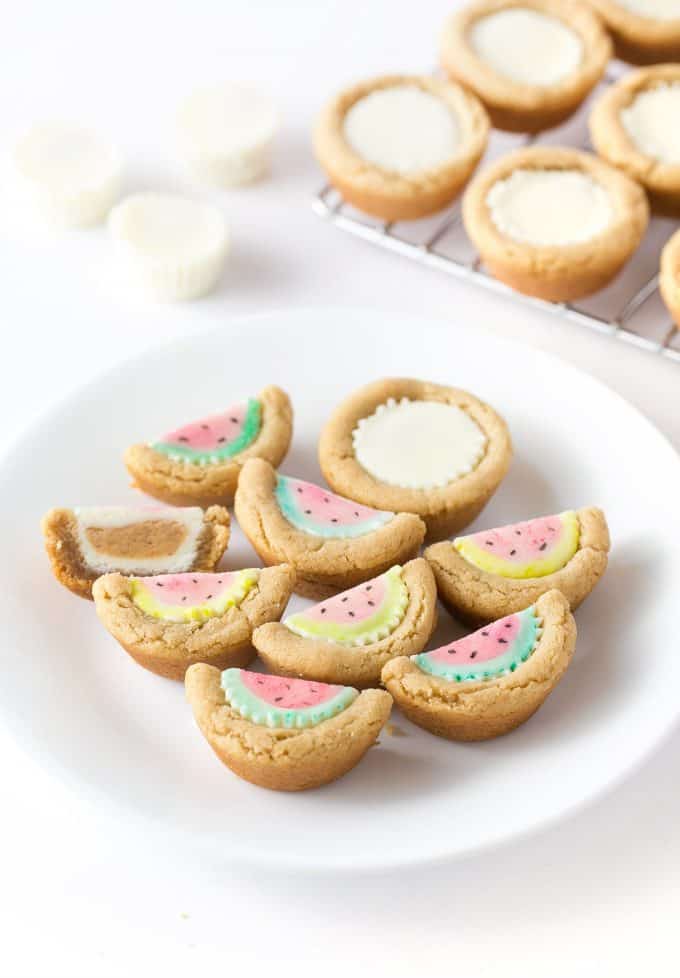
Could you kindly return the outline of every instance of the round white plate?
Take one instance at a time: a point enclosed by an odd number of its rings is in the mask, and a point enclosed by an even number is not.
[[[243,319],[131,360],[78,392],[31,430],[4,460],[1,477],[4,666],[0,692],[0,715],[27,748],[97,803],[177,836],[178,845],[206,848],[212,858],[309,869],[395,866],[463,854],[538,828],[594,798],[646,757],[678,717],[677,568],[680,564],[680,460],[659,433],[627,403],[589,377],[547,355],[452,325],[365,311],[320,308]],[[296,795],[268,792],[241,781],[220,764],[194,725],[181,685],[149,674],[133,663],[98,623],[92,604],[70,594],[52,578],[39,534],[39,518],[50,506],[142,501],[129,487],[121,456],[125,447],[183,421],[212,412],[273,382],[289,390],[295,406],[295,436],[283,472],[319,480],[315,448],[319,429],[335,404],[360,384],[388,375],[414,376],[465,387],[491,402],[508,420],[517,450],[511,473],[475,526],[481,528],[589,504],[602,505],[609,517],[614,547],[607,576],[577,615],[579,638],[575,658],[563,682],[535,717],[510,736],[475,745],[453,744],[426,734],[395,713],[392,717],[402,736],[384,734],[356,769],[331,787]],[[224,561],[228,569],[256,564],[255,556],[238,531]],[[445,613],[430,648],[464,632]]]

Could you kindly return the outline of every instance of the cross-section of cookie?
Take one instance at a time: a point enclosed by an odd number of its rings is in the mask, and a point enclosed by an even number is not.
[[[610,545],[609,531],[603,511],[596,508],[584,508],[474,533],[432,545],[423,554],[434,572],[440,598],[457,618],[474,623],[491,621],[509,612],[516,612],[537,601],[541,595],[555,588],[561,590],[573,610],[589,595],[606,570]]]
[[[46,548],[55,576],[62,584],[81,597],[92,598],[92,584],[101,575],[116,572],[123,574],[145,576],[168,573],[174,574],[190,571],[213,571],[227,548],[230,532],[229,512],[220,506],[212,506],[204,511],[197,507],[178,508],[158,507],[95,506],[51,509],[41,523]]]
[[[234,668],[222,672],[210,665],[198,664],[188,668],[185,680],[187,695],[199,728],[217,756],[236,775],[254,784],[274,790],[295,791],[318,787],[333,781],[350,771],[376,741],[390,714],[392,699],[386,691],[373,689],[362,692],[347,686],[266,675]]]
[[[125,463],[137,487],[149,495],[171,505],[232,505],[241,467],[250,458],[263,458],[276,467],[286,455],[292,435],[293,414],[289,396],[278,387],[268,386],[257,396],[234,404],[222,412],[181,426],[146,444],[135,444],[125,452]]]
[[[429,652],[391,660],[383,669],[382,680],[400,709],[411,721],[438,736],[459,741],[483,740],[507,733],[526,721],[539,708],[561,679],[571,661],[576,641],[576,628],[567,600],[560,591],[550,590],[527,608],[506,616],[459,640]]]
[[[334,490],[365,505],[400,512],[416,513],[426,523],[428,540],[438,540],[462,529],[474,520],[497,489],[508,470],[513,453],[506,422],[493,408],[464,390],[411,379],[396,378],[377,381],[355,392],[336,409],[320,435],[319,460],[325,479]]]
[[[116,573],[102,576],[93,584],[93,595],[98,616],[108,631],[139,664],[153,672],[172,679],[183,679],[187,668],[197,662],[208,663],[222,669],[232,666],[245,666],[255,657],[251,636],[255,627],[281,618],[291,594],[295,578],[294,570],[286,564],[261,570],[251,568],[229,572],[199,573],[194,572],[143,577],[127,577]]]
[[[235,502],[235,511],[239,524],[260,557],[266,564],[291,563],[297,571],[296,591],[303,596],[320,599],[360,583],[416,556],[425,534],[425,525],[419,517],[410,513],[395,513],[362,505],[309,482],[279,474],[264,460],[252,459],[245,464],[240,476]]]
[[[437,623],[435,579],[426,561],[419,557],[402,567],[395,565],[386,573],[275,623],[266,624],[254,631],[253,642],[263,660],[271,670],[280,674],[333,683],[349,683],[361,688],[379,685],[382,666],[390,659],[399,655],[409,655],[423,650]]]

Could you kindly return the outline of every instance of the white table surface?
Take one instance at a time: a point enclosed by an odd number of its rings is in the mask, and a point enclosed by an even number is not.
[[[1,446],[20,436],[23,426],[96,371],[172,336],[187,335],[238,314],[303,304],[358,304],[448,318],[454,331],[461,326],[497,331],[559,354],[600,378],[639,407],[680,447],[680,367],[453,281],[341,235],[312,215],[308,198],[320,179],[309,149],[309,125],[323,98],[343,83],[383,71],[422,70],[433,64],[438,30],[453,2],[430,3],[254,0],[242,5],[226,0],[119,0],[115,3],[33,1],[15,5],[4,21],[0,79],[3,149],[34,119],[57,117],[91,122],[118,141],[127,156],[129,189],[179,188],[210,197],[223,207],[233,230],[234,250],[224,283],[212,298],[187,306],[155,306],[123,292],[110,269],[110,248],[105,231],[48,234],[18,212],[5,187],[0,228],[2,299]],[[190,967],[252,974],[354,971],[400,974],[534,975],[672,974],[680,899],[680,799],[677,784],[678,732],[645,767],[609,797],[549,831],[506,848],[426,871],[339,880],[229,874],[191,863],[191,857],[101,818],[0,734],[3,786],[0,825],[0,959],[8,976],[105,976],[186,973]],[[222,194],[194,187],[174,155],[172,120],[176,102],[196,85],[223,78],[252,80],[278,96],[284,121],[271,180],[256,187]],[[649,506],[654,504],[654,473],[649,473]]]

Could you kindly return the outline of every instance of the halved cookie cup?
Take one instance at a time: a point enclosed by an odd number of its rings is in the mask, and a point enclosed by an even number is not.
[[[337,715],[306,728],[269,727],[246,718],[227,701],[220,671],[211,665],[195,664],[188,669],[185,679],[186,692],[199,728],[219,759],[238,776],[254,784],[274,790],[297,791],[321,786],[337,779],[353,768],[375,742],[390,713],[392,704],[391,696],[383,690],[368,690],[357,695],[352,702]]]
[[[213,571],[227,548],[230,534],[230,520],[228,510],[218,506],[212,506],[204,511],[197,507],[178,509],[133,507],[57,508],[50,510],[41,521],[45,544],[54,575],[60,583],[81,597],[92,599],[92,583],[103,574],[115,572],[143,575],[197,571]]]
[[[125,452],[124,461],[134,481],[133,485],[149,495],[171,505],[199,505],[205,507],[213,504],[232,505],[241,468],[247,459],[256,457],[265,459],[276,467],[287,453],[292,435],[293,413],[289,396],[277,386],[268,386],[246,405],[235,405],[236,415],[230,419],[230,412],[190,424],[172,434],[176,436],[168,441],[133,445]],[[215,428],[214,446],[192,452],[186,441],[194,431],[208,435],[210,426]],[[233,433],[236,437],[229,446],[230,421],[234,422]],[[225,450],[242,447],[231,456],[223,457]]]
[[[322,111],[314,130],[314,147],[317,158],[332,185],[339,191],[345,200],[359,209],[387,221],[417,219],[439,211],[454,199],[469,178],[485,150],[488,137],[489,123],[485,110],[475,96],[456,84],[425,76],[390,75],[361,82],[343,91],[332,99]],[[460,143],[453,155],[446,162],[431,168],[403,173],[383,168],[363,158],[351,147],[344,134],[345,117],[355,103],[374,92],[403,85],[414,86],[446,103],[456,118],[461,135]]]
[[[496,737],[509,732],[530,718],[556,686],[570,663],[576,643],[576,626],[565,597],[556,589],[539,596],[533,608],[526,609],[524,616],[533,618],[538,624],[533,648],[520,657],[513,668],[493,670],[494,659],[487,662],[489,678],[477,678],[477,669],[473,678],[465,678],[465,666],[461,670],[461,678],[430,674],[411,658],[392,659],[383,669],[382,680],[397,705],[412,722],[438,736],[457,741],[477,741]],[[513,627],[513,619],[522,619],[521,615],[513,615],[494,623],[488,630],[496,628],[500,631]],[[460,642],[477,644],[475,636],[469,636]],[[452,647],[435,652],[446,655]]]
[[[466,391],[412,379],[392,378],[374,382],[355,392],[338,407],[322,430],[319,443],[319,462],[325,478],[334,490],[368,506],[417,514],[427,525],[427,540],[440,539],[465,527],[476,518],[494,493],[507,473],[512,457],[512,445],[506,422],[490,406]],[[410,488],[385,482],[368,472],[359,462],[355,454],[354,433],[363,420],[375,414],[383,406],[404,399],[411,401],[430,401],[457,407],[476,425],[484,439],[484,448],[475,467],[446,483],[428,488]],[[395,445],[393,450],[403,452],[403,446]]]
[[[252,630],[263,624],[280,618],[292,593],[295,577],[293,569],[286,564],[261,570],[208,575],[214,582],[216,592],[226,579],[251,576],[239,586],[233,600],[223,611],[205,616],[205,609],[187,609],[186,615],[197,614],[190,620],[180,621],[159,617],[159,609],[144,610],[135,600],[136,580],[119,574],[107,574],[97,579],[92,588],[97,613],[104,626],[139,665],[161,676],[181,681],[189,666],[197,662],[208,663],[220,669],[249,664],[256,654],[252,644]],[[163,586],[163,579],[154,578],[154,584]]]
[[[295,568],[297,576],[295,591],[307,597],[319,599],[336,593],[382,573],[395,564],[401,564],[416,556],[425,535],[425,525],[419,517],[411,513],[387,513],[373,510],[343,499],[314,485],[282,477],[263,459],[251,459],[242,468],[235,500],[235,513],[241,528],[264,564],[289,563]],[[322,511],[325,523],[315,528],[317,532],[306,532],[285,516],[281,504],[289,511],[299,498],[300,504],[296,509],[304,518],[305,506],[320,508],[316,503],[320,496],[322,507],[334,514],[332,524]],[[345,511],[358,522],[344,527],[345,536],[325,537],[318,533],[332,532],[340,520],[346,522]],[[357,524],[367,531],[355,536]],[[342,525],[336,532],[343,532]]]
[[[605,287],[616,275],[637,249],[648,226],[649,208],[645,194],[641,187],[623,173],[593,155],[568,148],[541,146],[511,152],[492,164],[473,180],[466,192],[463,203],[463,214],[466,231],[476,246],[484,264],[495,278],[521,293],[554,302],[564,302],[586,296]],[[574,171],[584,173],[608,193],[613,215],[604,230],[585,240],[572,244],[538,245],[514,238],[500,230],[492,217],[488,197],[494,185],[510,178],[516,171]]]
[[[577,608],[593,589],[606,570],[610,545],[608,528],[603,512],[596,508],[585,508],[575,512],[579,530],[577,547],[571,558],[560,569],[542,576],[523,578],[512,578],[482,570],[462,556],[452,541],[444,541],[427,548],[424,555],[433,570],[440,599],[458,619],[474,624],[490,622],[507,614],[517,612],[536,602],[542,594],[557,588],[564,594],[572,609]]]
[[[332,683],[350,684],[359,688],[378,686],[383,665],[392,657],[411,654],[422,650],[437,624],[435,580],[426,561],[419,557],[402,567],[395,567],[383,575],[280,622],[263,625],[253,633],[253,643],[270,670],[279,674]]]
[[[669,240],[663,249],[661,259],[659,287],[664,301],[673,318],[676,325],[680,325],[680,231],[677,231]]]
[[[608,89],[596,103],[590,116],[589,125],[592,143],[598,154],[609,163],[618,168],[642,185],[647,192],[652,209],[658,213],[673,216],[680,215],[680,163],[667,163],[647,154],[633,141],[622,120],[622,115],[640,94],[667,85],[678,85],[680,81],[680,64],[662,64],[629,73]]]
[[[479,97],[489,113],[494,127],[515,132],[536,132],[556,126],[573,114],[601,78],[611,55],[611,42],[600,21],[585,4],[560,0],[480,0],[467,5],[449,19],[443,31],[440,47],[441,64],[447,74],[468,87]],[[476,22],[487,16],[513,8],[536,11],[557,19],[577,34],[583,49],[580,62],[574,70],[552,84],[543,85],[520,82],[496,71],[474,48],[470,36]]]
[[[587,0],[603,20],[614,41],[616,57],[633,64],[645,65],[680,60],[680,17],[672,19],[659,19],[654,17],[652,13],[641,13],[637,14],[615,0]]]

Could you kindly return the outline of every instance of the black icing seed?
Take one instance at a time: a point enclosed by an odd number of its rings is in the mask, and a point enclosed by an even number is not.
[[[352,611],[349,611],[348,613],[350,617],[354,617],[355,615],[356,614]]]
[[[331,522],[336,523],[338,522],[337,518],[333,518],[332,517]]]
[[[494,545],[493,541],[487,540],[485,542],[487,546],[492,546]]]
[[[187,597],[186,596],[182,596],[182,601],[186,601],[187,599]]]
[[[348,599],[348,597],[346,596],[344,597],[342,597],[341,600],[343,603],[347,601]]]
[[[231,417],[230,420],[232,423],[236,424],[238,423],[238,419],[233,417]]]
[[[356,511],[355,510],[354,515],[358,518],[360,514]]]
[[[297,490],[297,492],[301,494],[303,492],[302,488],[298,487]]]
[[[508,644],[506,639],[502,638],[499,638],[498,640],[499,644]]]
[[[219,443],[224,443],[226,440],[226,438],[222,436],[217,439],[218,444]]]
[[[447,654],[452,655],[456,654],[456,650],[452,648],[447,650]]]
[[[206,601],[212,599],[213,595],[208,593]]]
[[[539,548],[540,551],[544,551],[546,549],[547,545],[546,541],[545,543],[544,541]]]
[[[311,514],[311,510],[309,509],[304,510],[305,514],[309,515]]]
[[[366,587],[366,591],[370,591],[372,589],[372,585],[369,585]]]
[[[521,531],[519,530],[515,530],[515,534],[517,535],[521,535]]]
[[[164,587],[164,585],[160,582],[156,582],[156,586],[159,587]]]
[[[324,497],[324,501],[325,503],[329,503],[329,499],[328,497]]]
[[[288,683],[283,684],[285,685],[286,690],[290,690],[290,684]]]
[[[504,627],[506,628],[510,628],[512,627],[512,623],[510,622],[506,622]]]
[[[478,655],[477,651],[472,651],[470,654],[470,658],[473,659]]]
[[[192,579],[192,582],[196,584],[198,583],[197,579]]]
[[[183,442],[187,442],[189,441],[188,437],[184,436],[179,436],[178,441]]]
[[[283,698],[282,696],[278,696],[280,697],[275,697],[275,702],[281,702]]]
[[[488,631],[482,631],[481,634],[486,637],[489,634]]]
[[[513,556],[516,554],[516,549],[511,549],[510,551],[510,555]]]
[[[257,679],[257,684],[258,684],[262,685],[264,681],[265,680],[259,679]]]
[[[374,606],[375,604],[375,602],[371,600],[368,600],[368,605],[370,606]]]
[[[325,614],[326,612],[326,608],[321,607],[320,612],[321,614]]]
[[[204,430],[209,430],[209,425],[205,424],[201,424],[201,428]]]

